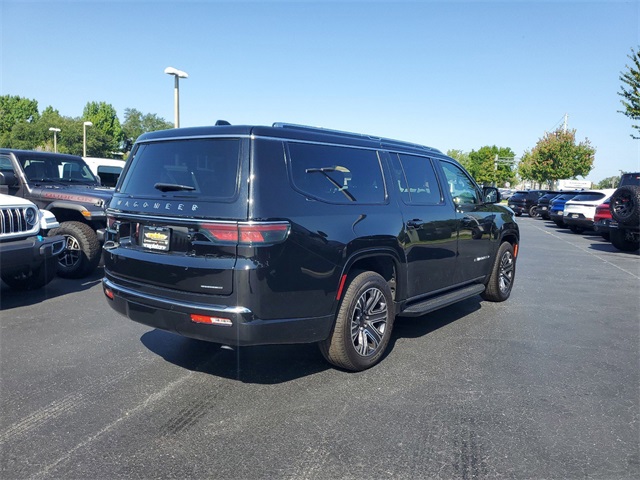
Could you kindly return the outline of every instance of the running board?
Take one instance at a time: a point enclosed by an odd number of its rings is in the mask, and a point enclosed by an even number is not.
[[[481,284],[473,284],[457,290],[411,305],[400,313],[398,315],[413,317],[422,315],[481,293],[485,290],[485,286]]]

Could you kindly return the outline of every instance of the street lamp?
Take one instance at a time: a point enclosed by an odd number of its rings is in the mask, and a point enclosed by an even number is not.
[[[89,126],[93,126],[93,123],[90,121],[85,121],[83,124],[83,157],[87,157],[86,149],[87,145],[86,132],[86,127]]]
[[[50,131],[54,132],[54,153],[57,153],[57,132],[60,132],[61,130],[60,128],[50,127],[49,130]]]
[[[167,67],[164,71],[165,74],[173,75],[175,79],[174,86],[174,122],[175,128],[179,128],[180,124],[179,115],[179,78],[188,78],[188,74],[184,71],[178,70],[172,67]]]

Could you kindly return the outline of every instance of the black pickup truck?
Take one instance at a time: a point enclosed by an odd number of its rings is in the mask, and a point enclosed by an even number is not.
[[[96,230],[106,227],[105,205],[111,200],[113,189],[101,187],[99,179],[94,175],[82,158],[78,156],[46,152],[0,149],[0,192],[28,199],[40,208],[52,212],[60,223],[60,227],[50,230],[49,235],[63,235],[66,239],[66,250],[59,256],[57,274],[66,278],[82,278],[94,271],[100,262],[102,249]]]

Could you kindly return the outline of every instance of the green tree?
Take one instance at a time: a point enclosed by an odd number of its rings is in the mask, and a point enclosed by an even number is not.
[[[624,107],[624,110],[619,111],[636,123],[640,118],[640,53],[631,48],[631,54],[627,56],[632,62],[632,66],[626,65],[628,71],[621,74],[620,79],[623,83],[621,90],[618,94],[624,99],[620,101]],[[632,124],[633,129],[640,132],[640,125],[636,124]],[[630,133],[631,137],[635,139],[640,139],[640,137]]]
[[[124,120],[122,127],[124,137],[125,145],[124,151],[128,151],[137,138],[144,133],[160,130],[173,128],[173,124],[154,114],[149,113],[144,115],[136,109],[126,108],[124,115]]]
[[[473,150],[469,153],[469,163],[467,167],[469,172],[479,184],[485,185],[489,185],[493,184],[502,187],[507,183],[514,184],[516,178],[514,170],[515,158],[514,152],[508,147],[499,147],[495,146],[484,146],[477,151]]]
[[[4,95],[0,97],[0,146],[4,146],[11,147],[11,132],[15,125],[23,123],[30,124],[39,119],[38,105],[37,101],[24,98],[17,96]],[[27,127],[21,127],[21,133],[17,136],[22,137],[24,133],[30,129]]]
[[[606,178],[602,180],[596,184],[595,188],[600,189],[614,188],[619,184],[620,180],[620,176],[612,176]]]
[[[451,149],[446,152],[446,155],[457,160],[466,170],[469,165],[469,154],[460,150],[455,149]]]
[[[116,112],[113,106],[104,102],[88,102],[84,109],[82,117],[83,121],[91,121],[93,126],[87,128],[87,155],[102,157],[110,156],[110,152],[119,150],[124,137],[121,125]]]
[[[586,176],[592,169],[596,150],[590,144],[588,138],[576,145],[576,130],[568,130],[558,129],[552,132],[547,132],[537,143],[533,150],[525,153],[519,167],[519,172],[522,178],[542,183],[551,183],[561,179],[574,179],[578,176]]]

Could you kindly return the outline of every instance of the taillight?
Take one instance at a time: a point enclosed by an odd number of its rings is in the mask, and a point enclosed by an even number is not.
[[[192,322],[197,323],[210,325],[233,326],[232,320],[222,317],[217,317],[206,315],[195,314],[191,314],[190,318]]]
[[[221,242],[231,242],[245,245],[260,244],[272,244],[284,241],[287,237],[290,231],[290,224],[287,222],[241,222],[237,223],[207,223],[201,225],[201,229],[205,229],[213,240]]]

